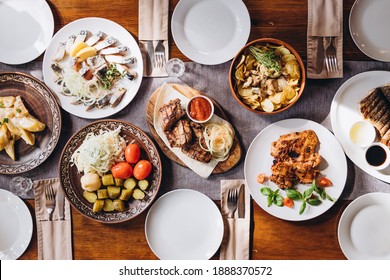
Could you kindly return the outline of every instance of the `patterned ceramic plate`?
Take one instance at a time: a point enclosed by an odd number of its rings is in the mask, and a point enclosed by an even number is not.
[[[58,141],[61,130],[61,113],[59,107],[53,94],[47,86],[34,77],[21,73],[14,72],[12,73],[0,73],[0,96],[21,96],[22,100],[30,114],[42,122],[46,125],[45,129],[41,132],[33,133],[35,136],[35,145],[32,146],[27,144],[21,139],[15,142],[15,150],[16,160],[14,161],[7,155],[5,151],[0,151],[0,174],[16,174],[29,171],[36,167],[46,160],[53,151]]]
[[[150,205],[157,195],[161,181],[162,170],[160,157],[155,145],[149,137],[139,128],[127,122],[114,120],[102,120],[91,123],[74,134],[64,147],[59,164],[59,168],[60,180],[63,188],[68,199],[75,209],[88,218],[105,223],[117,223],[129,220],[141,213]],[[141,148],[141,158],[149,160],[152,164],[153,168],[152,173],[148,178],[150,185],[146,192],[146,197],[142,200],[136,200],[130,199],[124,212],[103,212],[94,213],[92,210],[92,204],[87,201],[83,196],[83,190],[80,183],[80,179],[83,174],[79,173],[76,166],[71,164],[71,157],[74,152],[83,142],[87,134],[93,132],[95,134],[101,130],[113,130],[121,126],[121,136],[125,138],[128,143],[135,141]]]

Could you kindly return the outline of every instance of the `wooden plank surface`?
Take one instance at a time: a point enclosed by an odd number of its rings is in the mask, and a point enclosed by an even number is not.
[[[159,88],[151,94],[147,105],[146,114],[146,118],[149,129],[153,137],[165,155],[171,160],[184,166],[186,166],[174,153],[164,142],[159,136],[153,125],[154,121],[155,102],[160,92],[160,88]],[[236,135],[228,159],[224,161],[219,163],[214,169],[212,173],[217,174],[223,173],[228,171],[234,167],[238,164],[242,156],[242,152],[238,138]],[[204,95],[203,93],[190,87],[178,84],[171,84],[171,86],[188,98],[198,95]],[[214,105],[215,109],[215,114],[228,121],[229,121],[224,113],[222,108],[213,100]]]
[[[317,219],[304,222],[289,222],[278,219],[269,215],[253,202],[252,209],[253,216],[251,228],[251,259],[345,259],[337,240],[337,227],[340,215],[350,201],[340,201],[326,213]],[[84,217],[73,210],[72,223],[74,259],[157,259],[146,243],[144,231],[145,212],[133,220],[122,224],[108,225],[95,222]],[[251,31],[249,40],[265,37],[272,37],[286,41],[295,48],[302,58],[306,59],[307,9],[307,0],[244,0],[251,17]],[[67,24],[75,20],[86,17],[103,17],[114,21],[126,28],[138,40],[138,0],[119,0],[115,1],[87,0],[47,0],[54,14],[55,26],[55,32]],[[344,42],[343,54],[345,60],[371,60],[358,49],[350,36],[348,22],[349,12],[355,0],[344,0],[343,28]],[[37,245],[36,226],[34,223],[34,231],[31,244],[20,259],[37,259]],[[189,61],[180,51],[174,43],[171,32],[169,32],[170,57],[176,57]],[[169,13],[170,19],[174,9],[179,0],[170,0]],[[27,202],[35,220],[34,203],[31,199]],[[42,60],[42,55],[36,60]],[[218,259],[217,255],[213,258]]]

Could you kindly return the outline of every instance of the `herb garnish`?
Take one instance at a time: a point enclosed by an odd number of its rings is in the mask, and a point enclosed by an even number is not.
[[[323,200],[328,200],[334,202],[334,199],[332,198],[326,193],[325,188],[317,186],[316,182],[314,179],[311,186],[302,193],[295,189],[287,189],[285,190],[287,197],[295,201],[303,201],[299,211],[300,216],[304,212],[308,204],[312,206],[317,206],[321,204]],[[279,189],[274,191],[267,187],[264,187],[259,190],[263,195],[267,196],[268,207],[274,204],[278,206],[283,206],[283,197],[279,193]],[[317,195],[313,194],[316,193]]]
[[[110,64],[110,67],[100,79],[101,83],[103,84],[103,88],[106,90],[112,89],[111,88],[116,80],[117,80],[124,77],[126,73],[121,73],[117,68],[115,64]]]
[[[275,70],[273,71],[278,72],[280,71],[280,67],[279,60],[277,56],[274,52],[273,50],[264,50],[255,46],[251,46],[250,45],[249,50],[256,60],[270,70]]]

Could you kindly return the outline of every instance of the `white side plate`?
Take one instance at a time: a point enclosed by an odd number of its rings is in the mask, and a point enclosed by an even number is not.
[[[247,42],[249,35],[251,26],[249,13],[243,1],[239,0],[188,0],[184,1],[180,1],[175,8],[172,17],[171,28],[174,41],[182,53],[192,60],[199,63],[207,65],[213,65],[223,63],[233,58],[237,53]]]
[[[338,227],[338,238],[340,246],[344,254],[348,259],[355,260],[361,260],[390,259],[390,193],[369,193],[359,197],[350,203],[344,211],[340,219]]]
[[[355,43],[361,51],[371,58],[381,61],[390,61],[390,29],[388,28],[390,25],[390,18],[388,12],[390,9],[390,1],[386,0],[356,0],[351,9],[349,19],[349,26],[351,35]]]
[[[15,260],[21,256],[28,246],[31,240],[33,230],[32,217],[29,210],[26,205],[21,199],[10,192],[0,188],[0,260]]]
[[[167,193],[160,197],[151,207],[146,218],[145,227],[146,239],[151,249],[157,257],[163,260],[203,260],[211,258],[218,249],[222,241],[224,228],[221,213],[215,204],[210,198],[198,191],[187,189],[179,189]]]
[[[53,34],[54,28],[54,21],[52,12],[49,6],[45,0],[2,0],[0,3],[0,62],[8,64],[21,64],[29,62],[33,60],[43,53],[49,44]]]

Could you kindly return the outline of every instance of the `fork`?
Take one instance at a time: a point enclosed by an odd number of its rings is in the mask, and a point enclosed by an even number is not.
[[[52,219],[52,215],[55,205],[55,197],[54,192],[52,186],[51,187],[50,185],[45,187],[45,192],[46,204],[45,204],[47,212],[49,215],[49,221],[53,220]]]
[[[238,193],[237,189],[229,189],[227,199],[227,205],[229,212],[228,217],[230,218],[234,218],[234,215],[236,211],[238,203]]]
[[[155,68],[156,67],[163,68],[163,67],[165,63],[165,48],[163,44],[163,40],[159,40],[155,48],[154,55]]]
[[[333,37],[329,37],[330,41],[328,48],[326,50],[325,61],[328,72],[336,72],[338,68],[337,58],[336,53],[336,49],[334,45],[334,39]]]

